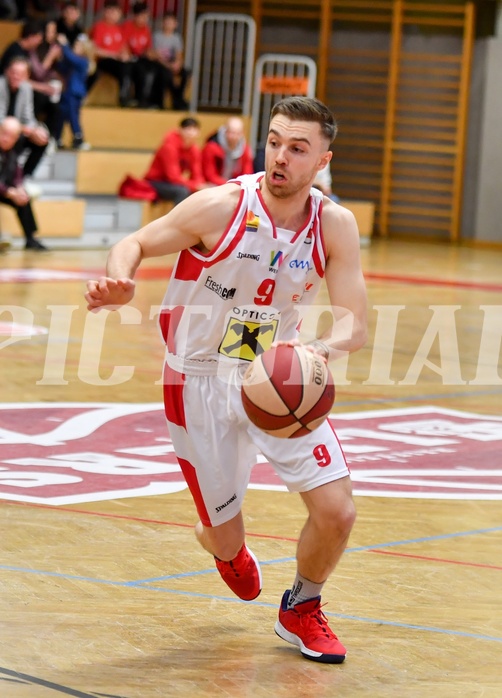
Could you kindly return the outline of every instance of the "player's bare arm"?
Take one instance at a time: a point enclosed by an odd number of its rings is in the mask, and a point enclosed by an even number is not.
[[[133,279],[142,259],[167,255],[192,247],[198,247],[202,252],[210,251],[217,243],[225,227],[225,221],[230,221],[238,204],[240,193],[240,186],[232,184],[227,184],[222,186],[203,190],[192,195],[178,205],[166,215],[150,223],[117,243],[110,251],[107,262],[106,275],[98,280],[92,280],[87,283],[87,292],[85,296],[90,311],[106,306],[119,306],[130,302],[134,295],[135,285]]]
[[[335,359],[343,353],[355,351],[365,344],[367,337],[367,300],[365,284],[360,262],[360,243],[358,227],[352,212],[325,198],[322,217],[322,227],[326,247],[327,261],[325,273],[325,280],[334,316],[334,322],[330,332],[320,338],[329,350],[329,359]]]

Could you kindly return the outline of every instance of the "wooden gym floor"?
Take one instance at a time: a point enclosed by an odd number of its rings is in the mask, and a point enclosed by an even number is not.
[[[195,511],[174,467],[164,477],[162,493],[134,496],[121,490],[125,458],[154,469],[173,459],[162,423],[160,373],[163,351],[150,309],[161,302],[172,259],[148,261],[140,276],[134,312],[110,316],[105,327],[84,311],[83,279],[101,272],[106,254],[100,251],[53,251],[45,255],[14,251],[0,258],[1,313],[0,318],[0,515],[2,520],[0,550],[0,695],[9,698],[54,698],[58,696],[107,696],[128,698],[277,697],[490,697],[502,697],[502,440],[500,359],[502,251],[398,242],[375,242],[361,252],[368,282],[371,332],[367,347],[351,357],[346,369],[333,366],[338,388],[334,419],[353,471],[358,517],[346,554],[323,590],[324,610],[349,651],[342,666],[325,666],[304,660],[296,649],[280,640],[273,632],[279,599],[294,578],[295,543],[306,515],[299,498],[279,490],[263,471],[244,502],[248,541],[263,565],[264,589],[258,600],[246,604],[233,597],[192,535]],[[101,491],[87,497],[81,487],[102,477]],[[86,463],[86,472],[71,469],[71,456]],[[91,419],[104,420],[101,428],[88,427]],[[61,497],[55,505],[44,503],[44,497]],[[45,472],[38,488],[29,483]]]

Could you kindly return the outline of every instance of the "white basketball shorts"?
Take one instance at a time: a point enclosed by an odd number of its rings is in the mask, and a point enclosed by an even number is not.
[[[226,381],[216,375],[182,375],[166,366],[164,393],[165,411],[171,438],[181,468],[195,502],[200,519],[205,526],[215,526],[229,521],[240,511],[254,464],[259,453],[263,454],[287,488],[293,492],[305,492],[350,474],[337,437],[327,421],[308,435],[293,439],[284,439],[268,435],[250,422],[243,409],[240,392],[240,380]]]

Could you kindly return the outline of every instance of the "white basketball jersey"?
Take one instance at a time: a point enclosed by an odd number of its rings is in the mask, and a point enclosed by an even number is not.
[[[178,258],[163,302],[160,324],[167,347],[166,360],[171,367],[189,374],[212,374],[220,362],[249,362],[268,348],[276,340],[291,340],[298,336],[301,307],[311,303],[317,294],[325,268],[325,256],[320,221],[323,194],[314,188],[310,192],[310,212],[303,227],[297,232],[276,228],[265,206],[259,187],[263,173],[241,176],[234,181],[241,185],[241,195],[233,218],[214,249],[205,254],[194,248],[182,251]]]

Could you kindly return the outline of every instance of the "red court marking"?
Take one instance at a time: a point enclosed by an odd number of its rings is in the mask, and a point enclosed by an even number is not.
[[[475,282],[456,280],[446,280],[437,278],[419,277],[400,275],[392,275],[369,272],[364,272],[365,279],[388,281],[409,284],[422,285],[441,286],[455,288],[470,289],[501,292],[502,288],[502,284],[491,283]]]
[[[122,515],[100,512],[82,510],[66,507],[54,507],[40,504],[25,502],[18,502],[6,500],[0,500],[3,504],[18,505],[27,507],[31,507],[49,509],[53,511],[62,511],[100,517],[155,524],[178,527],[193,528],[193,524],[189,524],[151,519],[146,518]],[[298,538],[291,538],[283,536],[278,536],[246,532],[247,536],[258,538],[298,542]]]
[[[442,558],[402,553],[388,551],[375,549],[373,549],[368,551],[371,552],[386,555],[411,558],[428,561],[434,561],[444,563],[455,564],[465,566],[469,566],[489,569],[502,570],[502,566],[498,566],[479,563],[467,562]]]

